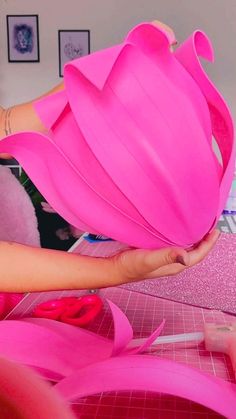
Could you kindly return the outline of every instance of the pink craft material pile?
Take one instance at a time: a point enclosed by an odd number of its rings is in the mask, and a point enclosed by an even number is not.
[[[0,344],[0,351],[3,356],[21,364],[32,366],[46,379],[55,382],[54,388],[64,401],[71,402],[84,397],[98,393],[112,391],[150,391],[182,397],[207,407],[230,419],[234,417],[236,406],[235,385],[201,371],[173,361],[157,356],[152,356],[145,353],[154,340],[158,337],[164,327],[164,321],[141,346],[130,350],[128,346],[133,336],[133,332],[130,323],[124,314],[115,304],[108,301],[113,316],[114,326],[114,337],[113,341],[86,330],[52,320],[44,319],[27,318],[20,320],[5,320],[0,323],[0,333],[2,337]],[[8,395],[11,403],[15,403],[14,393]],[[18,400],[18,409],[22,408],[22,400]]]

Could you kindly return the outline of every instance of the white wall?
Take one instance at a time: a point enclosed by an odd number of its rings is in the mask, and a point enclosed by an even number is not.
[[[62,80],[58,77],[58,29],[91,29],[91,47],[92,51],[120,42],[130,28],[140,22],[156,18],[165,22],[174,28],[177,38],[181,41],[197,28],[203,29],[211,38],[215,47],[216,57],[215,67],[207,66],[212,77],[236,112],[236,85],[235,81],[236,69],[236,53],[235,49],[236,31],[236,0],[83,0],[0,0],[0,103],[5,106],[31,99]],[[8,63],[7,55],[6,14],[39,14],[40,63]]]

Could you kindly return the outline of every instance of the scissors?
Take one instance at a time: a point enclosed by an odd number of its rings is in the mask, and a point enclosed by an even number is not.
[[[35,307],[33,314],[34,317],[46,318],[63,322],[69,324],[82,327],[90,323],[100,312],[103,306],[101,298],[96,295],[86,295],[81,297],[65,297],[44,302]]]

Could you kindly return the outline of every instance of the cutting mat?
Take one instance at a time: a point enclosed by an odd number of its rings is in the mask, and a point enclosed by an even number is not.
[[[165,317],[166,323],[163,334],[174,334],[186,332],[201,331],[203,323],[214,321],[222,323],[232,321],[232,317],[221,312],[208,310],[166,300],[116,287],[108,289],[100,290],[99,295],[103,298],[109,298],[125,312],[133,327],[135,338],[148,336]],[[93,396],[79,400],[73,405],[73,409],[81,419],[158,419],[189,419],[193,418],[202,419],[219,418],[220,416],[196,404],[178,398],[151,393],[129,392],[112,392]],[[227,356],[223,354],[212,354],[205,351],[203,346],[189,348],[189,344],[174,344],[176,345],[161,346],[149,356],[160,356],[184,363],[230,381],[234,380],[231,364]],[[28,294],[9,315],[8,318],[13,319],[31,315],[34,307],[43,301],[68,295],[82,295],[82,291],[56,291],[58,292]],[[103,311],[90,327],[90,330],[107,337],[112,337],[113,333],[112,317],[106,304]]]

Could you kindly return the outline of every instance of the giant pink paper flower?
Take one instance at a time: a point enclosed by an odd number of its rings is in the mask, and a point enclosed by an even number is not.
[[[49,97],[41,99],[35,107],[45,125],[50,131],[48,136],[37,133],[18,133],[3,140],[0,144],[0,152],[8,152],[15,156],[52,207],[73,225],[80,229],[102,234],[136,247],[155,248],[171,245],[189,247],[203,238],[214,226],[220,215],[228,195],[233,175],[234,159],[233,126],[229,111],[223,99],[209,80],[201,66],[198,55],[212,61],[213,54],[210,42],[202,32],[197,31],[172,54],[168,38],[164,32],[151,24],[143,23],[132,30],[122,44],[100,51],[67,64],[65,68],[65,90]],[[216,138],[222,155],[222,164],[218,162],[212,147],[212,135]]]

